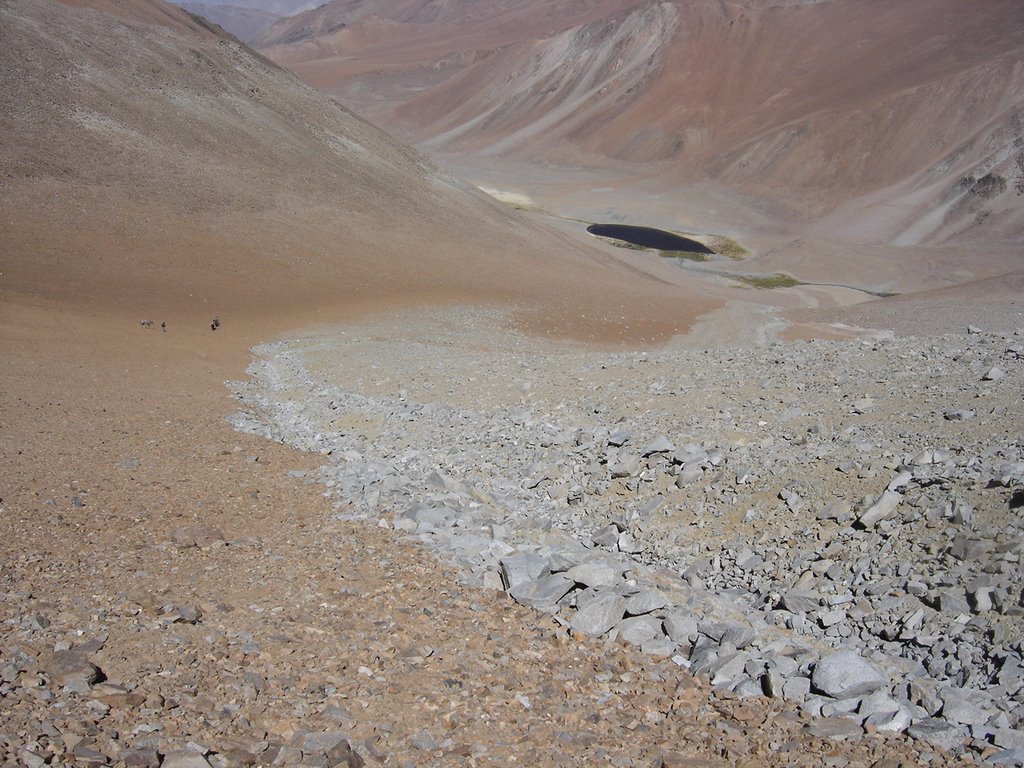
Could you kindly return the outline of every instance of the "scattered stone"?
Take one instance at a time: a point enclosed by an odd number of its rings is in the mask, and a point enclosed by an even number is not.
[[[165,755],[160,768],[213,768],[204,756],[198,752],[186,749],[187,750],[175,750]]]
[[[603,560],[595,560],[577,565],[569,569],[565,574],[577,583],[587,587],[594,587],[613,586],[621,580],[622,570],[619,566],[613,564],[609,561]]]
[[[610,631],[623,617],[625,610],[625,600],[616,593],[604,593],[594,598],[584,607],[580,609],[570,622],[570,627],[573,631],[589,637],[599,637]]]
[[[828,655],[819,660],[814,668],[811,681],[814,688],[834,698],[848,698],[860,696],[870,693],[885,685],[887,681],[873,666],[859,655],[851,651],[840,651]]]
[[[983,375],[982,380],[985,381],[997,381],[1006,377],[1006,372],[1001,368],[997,366],[993,366]]]
[[[898,491],[888,490],[883,493],[881,497],[866,510],[858,519],[858,524],[864,528],[873,528],[882,520],[886,519],[891,516],[902,501],[903,497]]]

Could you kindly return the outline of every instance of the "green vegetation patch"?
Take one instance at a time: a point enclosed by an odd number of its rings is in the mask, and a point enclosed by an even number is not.
[[[739,275],[729,277],[749,286],[762,289],[768,289],[794,287],[803,283],[792,276],[781,273],[776,273],[775,275],[763,276],[747,276]]]
[[[749,251],[738,242],[731,238],[724,235],[711,235],[704,238],[706,245],[717,254],[725,256],[734,260],[743,260],[749,255]]]

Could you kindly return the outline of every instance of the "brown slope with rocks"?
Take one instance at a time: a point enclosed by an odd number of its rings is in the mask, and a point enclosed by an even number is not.
[[[301,40],[294,35],[296,20],[270,31],[264,49],[313,83],[368,111],[374,120],[439,151],[493,154],[567,166],[605,164],[638,169],[681,183],[709,178],[733,188],[786,200],[797,223],[833,212],[820,231],[846,239],[903,244],[946,242],[981,236],[991,240],[1019,239],[1024,225],[1018,187],[1022,180],[1020,114],[1024,99],[1019,61],[1024,42],[1021,5],[1011,2],[975,3],[922,0],[876,7],[846,0],[807,4],[688,2],[590,3],[587,15],[562,4],[540,3],[549,14],[555,5],[565,12],[563,24],[525,22],[514,36],[498,11],[488,19],[462,17],[457,5],[439,18],[398,17],[386,3],[378,15],[350,14],[359,5],[337,0],[305,16]],[[346,25],[319,25],[318,20],[341,15]]]
[[[543,308],[558,289],[568,311],[577,307],[568,285],[592,294],[612,280],[578,248],[544,248],[532,226],[436,179],[415,157],[210,30],[148,23],[159,6],[120,4],[120,15],[22,0],[0,7],[3,136],[0,430],[0,749],[5,763],[31,765],[451,764],[804,765],[839,759],[855,764],[915,762],[911,746],[879,736],[848,744],[813,735],[782,705],[743,704],[613,644],[574,644],[538,615],[510,605],[497,607],[452,580],[429,556],[376,529],[334,521],[318,486],[304,483],[313,462],[288,448],[232,432],[223,417],[233,409],[223,379],[240,375],[251,345],[297,325],[424,299],[501,300],[520,309]],[[604,338],[667,329],[625,298]],[[620,296],[641,295],[658,311],[659,290],[619,269]],[[427,212],[438,217],[410,253],[397,229]],[[525,243],[539,250],[525,266],[493,265]],[[534,289],[515,281],[532,268],[551,284]],[[558,314],[528,314],[551,331]]]

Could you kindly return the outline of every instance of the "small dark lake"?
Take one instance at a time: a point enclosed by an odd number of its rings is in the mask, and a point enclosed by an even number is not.
[[[588,232],[597,236],[613,238],[643,247],[656,249],[664,251],[673,251],[704,254],[714,254],[712,250],[700,242],[665,231],[648,227],[613,224],[593,224],[587,227]]]

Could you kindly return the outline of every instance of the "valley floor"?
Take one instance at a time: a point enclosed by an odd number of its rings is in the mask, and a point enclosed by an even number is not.
[[[955,760],[925,743],[879,732],[849,739],[780,700],[743,699],[693,678],[669,658],[654,658],[614,640],[583,640],[550,615],[518,605],[498,590],[479,588],[404,534],[359,519],[316,481],[325,458],[232,430],[226,418],[237,410],[221,382],[241,376],[248,341],[230,327],[182,338],[127,324],[32,312],[7,318],[4,331],[3,480],[2,726],[0,740],[7,764],[157,765],[233,765],[265,764],[514,765],[847,765],[950,764]],[[560,366],[565,381],[544,379],[540,369],[568,351],[499,330],[506,318],[477,314],[457,332],[428,340],[399,333],[390,319],[351,325],[316,370],[357,395],[435,402],[440,410],[473,406],[481,391],[504,407],[560,413],[560,402],[590,386]],[[611,355],[601,384],[617,392],[608,404],[630,394],[629,368],[648,364],[649,352]],[[493,369],[494,339],[523,344],[502,370]],[[448,445],[420,445],[423,455],[452,450]],[[598,365],[605,354],[570,351]],[[380,509],[387,524],[404,510]],[[362,433],[355,424],[337,428],[351,437]]]

